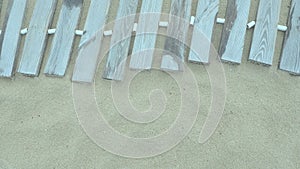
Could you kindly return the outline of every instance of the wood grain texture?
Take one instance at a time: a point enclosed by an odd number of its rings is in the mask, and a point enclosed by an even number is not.
[[[223,61],[227,61],[240,64],[243,56],[244,43],[246,32],[246,26],[248,21],[248,17],[250,8],[251,1],[249,0],[228,0],[227,11],[226,9],[225,20],[226,18],[225,24],[223,28],[222,34],[219,51],[219,55],[220,55]]]
[[[25,13],[27,4],[27,0],[12,0],[14,1],[9,1],[5,20],[4,21],[4,25],[2,29],[2,33],[0,37],[0,76],[3,77],[12,77],[13,71],[15,64],[15,60],[19,47],[20,35],[20,31]]]
[[[250,60],[268,65],[272,65],[276,42],[277,32],[277,26],[279,21],[279,17],[281,4],[281,0],[261,0],[259,6],[256,22],[253,38],[252,43],[249,59]]]
[[[133,50],[130,62],[130,68],[133,69],[151,69],[152,65],[154,50],[155,47],[158,28],[158,26],[160,19],[160,15],[163,1],[159,0],[143,0],[143,4],[142,5],[138,24],[135,41],[134,43]]]
[[[161,68],[167,70],[176,71],[180,70],[181,72],[183,69],[184,58],[185,50],[185,46],[189,25],[190,16],[191,10],[192,0],[172,0],[172,1],[169,20],[169,25],[167,31],[166,44],[165,42],[164,50],[165,50],[163,54]]]
[[[119,5],[118,13],[117,14],[116,21],[114,26],[113,33],[111,41],[110,51],[108,57],[105,70],[103,76],[103,78],[111,80],[122,80],[123,76],[130,45],[130,42],[133,28],[136,10],[138,5],[138,0],[120,0]]]
[[[49,57],[44,71],[45,74],[55,76],[64,76],[69,62],[72,50],[74,38],[75,38],[75,30],[78,24],[78,23],[80,16],[82,4],[82,0],[64,0],[62,8],[59,17],[56,30],[52,44]]]
[[[40,68],[40,66],[43,56],[46,44],[47,36],[47,31],[51,22],[52,21],[54,12],[56,8],[57,0],[48,0],[46,1],[42,0],[38,0],[36,3],[30,23],[28,29],[28,33],[27,33],[24,47],[18,71],[20,73],[32,76],[37,76],[39,72]]]
[[[209,58],[211,45],[212,35],[215,22],[219,7],[219,0],[200,0],[198,3],[197,12],[195,18],[194,29],[192,37],[191,45],[191,49],[188,60],[192,62],[208,63],[209,62]]]
[[[108,13],[111,0],[92,0],[90,5],[89,10],[84,29],[86,32],[82,37],[80,43],[78,56],[75,65],[73,74],[72,81],[79,82],[85,82],[89,83],[93,81],[96,70],[98,63],[98,56],[102,42],[102,36],[104,27],[106,23]],[[95,47],[88,46],[95,44]],[[99,33],[98,37],[96,37],[96,33]],[[91,54],[89,50],[94,50]],[[93,43],[86,43],[90,41]]]
[[[288,25],[288,31],[286,32],[284,44],[281,58],[280,69],[290,72],[292,74],[296,75],[300,75],[300,1],[298,0],[293,0],[292,3],[291,8]]]

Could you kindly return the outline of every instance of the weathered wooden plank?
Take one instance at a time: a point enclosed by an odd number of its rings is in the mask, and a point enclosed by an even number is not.
[[[12,77],[13,71],[15,64],[15,60],[19,46],[20,35],[20,31],[25,13],[26,10],[27,0],[12,0],[14,1],[9,1],[9,3],[4,24],[0,38],[0,76],[5,77]]]
[[[250,60],[268,65],[272,65],[276,42],[277,32],[277,27],[279,19],[280,10],[281,4],[281,0],[262,0],[260,2],[257,16],[255,28],[252,43],[249,59]]]
[[[207,63],[209,62],[209,58],[211,45],[211,42],[213,31],[214,26],[219,7],[219,0],[200,0],[198,3],[197,12],[195,18],[194,29],[192,37],[191,45],[191,49],[188,60],[192,62],[196,62]]]
[[[103,76],[103,78],[113,80],[122,80],[123,75],[127,57],[128,55],[130,44],[131,37],[134,23],[135,15],[138,3],[138,0],[120,0],[119,4],[119,8],[117,14],[116,21],[114,27],[114,32],[112,36],[110,49],[111,49],[109,53],[108,58]]]
[[[74,33],[79,21],[81,10],[82,5],[83,1],[81,0],[64,0],[60,15],[58,21],[55,35],[54,36],[48,61],[45,68],[44,73],[48,75],[60,76],[64,76],[67,68],[72,50],[73,42],[75,37],[75,33]]]
[[[45,48],[46,44],[47,35],[47,31],[52,20],[54,12],[56,8],[57,0],[48,0],[46,1],[42,0],[38,0],[36,3],[32,17],[29,25],[22,56],[19,67],[18,72],[24,74],[33,76],[37,76],[39,72],[41,63]]]
[[[246,34],[246,27],[248,20],[248,18],[251,2],[250,0],[228,0],[228,3],[225,18],[226,19],[224,27],[222,33],[221,41],[219,51],[219,55],[221,56],[222,60],[231,62],[236,63],[241,63],[243,53],[245,36]]]
[[[159,0],[143,0],[143,4],[142,5],[138,24],[137,29],[133,50],[130,62],[130,68],[133,69],[151,69],[152,65],[154,51],[156,40],[158,28],[162,6],[163,1]]]
[[[98,62],[98,55],[100,50],[102,39],[102,33],[107,19],[108,11],[109,13],[110,0],[92,0],[90,5],[88,14],[85,25],[85,29],[86,33],[82,36],[79,47],[79,52],[74,69],[72,80],[72,81],[81,82],[91,82],[93,81]],[[86,42],[90,40],[95,36],[97,32],[99,33],[99,37],[93,40],[98,40],[98,42],[93,41],[93,43],[99,43],[94,47],[92,48],[93,52],[94,53],[91,53],[86,50],[91,50]],[[86,55],[87,51],[90,55]]]
[[[293,0],[292,2],[289,21],[288,24],[288,31],[286,32],[282,55],[281,58],[280,69],[290,72],[291,74],[300,75],[300,1],[298,0]]]
[[[161,66],[162,69],[174,71],[180,70],[181,72],[183,69],[184,58],[185,48],[185,44],[189,26],[190,15],[191,11],[192,0],[172,0],[172,1],[169,20],[169,25],[167,30],[167,34]]]

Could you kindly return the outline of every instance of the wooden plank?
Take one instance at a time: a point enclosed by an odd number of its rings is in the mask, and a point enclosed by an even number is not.
[[[138,0],[120,0],[119,5],[119,7],[113,31],[114,31],[113,35],[112,36],[110,49],[111,49],[109,53],[108,58],[103,76],[103,78],[113,80],[122,80],[123,75],[127,57],[128,55],[130,44],[131,37],[134,23],[136,10],[137,10]]]
[[[92,82],[95,74],[98,63],[98,53],[99,53],[102,41],[102,35],[104,27],[106,23],[107,17],[109,11],[109,7],[111,2],[110,0],[92,0],[90,5],[89,10],[84,29],[87,32],[82,36],[79,47],[79,53],[75,65],[73,74],[72,81],[81,82]],[[93,43],[96,43],[96,46],[91,49],[90,46],[86,46],[86,42],[94,38],[94,37],[97,32],[99,33],[99,38],[94,39]],[[88,52],[93,49],[93,53]],[[86,53],[89,53],[87,56]]]
[[[167,31],[166,43],[165,43],[161,66],[162,69],[174,71],[180,70],[181,72],[183,69],[184,58],[185,48],[185,44],[189,26],[190,15],[191,11],[192,0],[172,0],[172,1],[169,20],[169,25]]]
[[[291,74],[300,75],[300,1],[298,0],[293,0],[292,2],[289,21],[288,24],[288,31],[286,32],[282,55],[281,58],[280,69],[290,72]]]
[[[281,0],[262,0],[260,2],[257,16],[255,28],[252,43],[249,59],[250,60],[268,65],[272,65],[276,42],[277,32],[277,27],[279,19],[280,10],[281,4]]]
[[[53,40],[51,49],[47,64],[45,68],[44,73],[48,75],[60,76],[64,76],[67,68],[72,50],[74,38],[75,38],[75,30],[78,24],[78,23],[80,16],[81,9],[83,1],[81,0],[64,0],[60,15],[58,21],[55,35]]]
[[[248,20],[248,18],[251,2],[250,0],[228,0],[228,3],[225,18],[226,19],[224,27],[222,33],[221,41],[219,50],[219,54],[221,57],[223,61],[227,61],[235,63],[241,63],[243,53],[245,36],[246,34],[246,27]]]
[[[28,29],[28,33],[27,33],[24,47],[23,52],[18,71],[20,73],[32,76],[37,76],[39,72],[41,63],[45,48],[46,44],[47,36],[47,31],[51,22],[56,8],[57,0],[48,0],[46,1],[42,0],[38,0],[36,3],[30,23]]]
[[[25,13],[27,4],[27,0],[12,0],[14,1],[9,1],[9,3],[4,24],[0,38],[0,76],[3,77],[12,77],[13,71],[15,64],[15,59],[19,48],[20,36],[20,31]]]
[[[219,0],[199,0],[198,3],[197,12],[195,18],[194,29],[192,37],[191,45],[191,49],[188,60],[192,62],[208,63],[209,59],[213,30],[217,15],[219,6]]]
[[[160,19],[160,15],[163,1],[159,0],[143,0],[143,4],[142,5],[138,24],[137,29],[133,50],[130,62],[130,68],[133,69],[151,69],[152,65],[154,51],[156,40],[158,28],[158,26]]]

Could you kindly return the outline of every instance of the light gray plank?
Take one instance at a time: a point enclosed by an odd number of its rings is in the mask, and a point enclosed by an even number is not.
[[[164,47],[164,51],[162,59],[161,68],[167,70],[175,71],[179,70],[183,70],[184,57],[185,47],[186,38],[188,31],[189,25],[189,21],[191,16],[191,12],[192,0],[172,0],[172,1],[169,20],[169,24],[167,32],[166,42]]]
[[[72,81],[79,82],[92,82],[95,74],[98,63],[98,54],[99,54],[102,41],[102,36],[104,27],[106,22],[110,4],[111,0],[92,0],[90,5],[88,14],[85,25],[85,29],[86,33],[82,36],[79,47],[79,53],[75,65],[73,74]],[[90,48],[91,43],[85,43],[93,39],[93,44],[96,43],[95,47]],[[100,34],[97,38],[94,38],[97,32]],[[93,50],[93,53],[92,53],[88,50]]]
[[[225,17],[226,21],[224,26],[223,28],[221,41],[219,51],[219,55],[221,56],[222,60],[231,62],[236,63],[241,63],[243,53],[245,36],[246,34],[246,27],[248,20],[248,18],[251,2],[250,0],[228,0],[228,3]]]
[[[208,63],[209,61],[210,50],[213,31],[214,26],[219,7],[219,0],[199,0],[198,3],[197,12],[195,18],[194,29],[192,37],[191,45],[191,49],[188,60],[192,62]]]
[[[158,28],[158,26],[160,19],[160,15],[163,1],[161,0],[143,0],[143,3],[141,9],[135,40],[132,54],[130,62],[130,68],[133,69],[151,69],[152,65],[154,51],[156,40]]]
[[[46,44],[47,35],[47,31],[52,20],[54,12],[56,8],[57,0],[48,0],[46,1],[42,0],[38,0],[36,3],[32,17],[29,25],[22,56],[19,67],[18,72],[28,75],[33,76],[37,76],[39,72],[41,63],[45,48]]]
[[[135,15],[138,3],[138,0],[120,0],[119,5],[118,13],[117,14],[116,21],[114,26],[113,33],[111,41],[110,51],[108,57],[105,70],[103,76],[103,78],[113,80],[122,80],[123,75],[129,50],[131,37],[134,23]]]
[[[60,15],[58,21],[55,35],[52,44],[48,61],[45,68],[44,73],[48,75],[59,76],[64,76],[69,62],[72,50],[76,27],[77,27],[80,16],[81,9],[82,5],[82,0],[64,0]]]
[[[187,36],[189,25],[190,16],[191,10],[192,0],[172,0],[172,1],[169,20],[169,25],[167,30],[167,34],[162,61],[161,68],[167,70],[175,71],[179,70],[182,71],[183,69],[184,58],[186,38]]]
[[[300,1],[298,0],[293,0],[292,2],[289,21],[288,26],[288,31],[286,32],[284,45],[283,46],[283,50],[281,58],[280,69],[290,72],[291,74],[300,75]]]
[[[277,27],[279,19],[280,10],[281,4],[281,0],[261,0],[259,6],[256,22],[253,38],[252,43],[249,59],[250,60],[268,65],[272,65],[276,42],[277,32]]]
[[[9,3],[4,24],[0,38],[0,76],[3,77],[12,77],[13,71],[15,64],[15,60],[19,46],[20,35],[20,31],[25,13],[26,10],[27,0],[12,0],[14,1],[9,1]]]

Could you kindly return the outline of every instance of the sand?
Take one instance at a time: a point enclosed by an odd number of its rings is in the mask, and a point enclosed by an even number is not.
[[[192,130],[184,140],[173,149],[161,155],[152,158],[140,159],[130,159],[114,155],[97,146],[85,133],[79,124],[72,100],[72,84],[70,80],[77,53],[74,49],[67,75],[63,78],[49,78],[42,74],[36,78],[30,78],[17,74],[14,79],[0,79],[0,168],[50,168],[99,168],[103,169],[164,168],[219,168],[285,168],[292,169],[300,168],[300,114],[300,78],[277,69],[284,33],[278,31],[274,66],[268,67],[251,63],[247,61],[253,30],[248,30],[242,65],[236,65],[224,64],[227,83],[227,98],[223,117],[215,133],[206,144],[198,144],[198,138],[210,105],[211,96],[209,79],[204,66],[195,64],[188,64],[195,74],[199,87],[201,105],[196,123]],[[103,62],[97,71],[96,88],[96,96],[99,106],[105,113],[105,117],[114,128],[130,136],[142,137],[155,135],[167,129],[176,117],[176,109],[180,103],[180,92],[175,82],[165,73],[158,71],[144,72],[138,75],[132,82],[130,89],[132,102],[140,110],[145,110],[149,107],[148,94],[152,89],[160,87],[165,91],[168,101],[165,114],[157,122],[146,125],[132,124],[120,117],[113,105],[110,90],[110,82],[101,79],[101,75],[105,62]],[[283,0],[280,24],[286,24],[290,0]],[[213,44],[218,48],[222,25],[217,25],[215,29]],[[258,4],[259,0],[252,0],[251,13],[249,21],[255,19]],[[82,29],[90,1],[86,0],[84,4],[83,15],[78,29]],[[113,0],[108,21],[112,21],[115,16],[118,2]],[[30,3],[24,26],[28,25],[35,1],[29,0]],[[226,1],[222,0],[219,17],[224,17]],[[168,12],[169,0],[165,0],[163,12]],[[105,38],[103,48],[107,48],[109,44],[109,38]],[[3,9],[5,9],[8,0],[3,0]],[[48,56],[50,45],[48,45],[45,60]],[[57,21],[59,7],[54,15]],[[74,45],[78,46],[79,38],[78,36]],[[2,10],[1,22],[6,11]],[[159,39],[158,46],[163,43],[163,39]],[[193,15],[197,6],[193,5]],[[21,52],[24,41],[22,36]],[[51,44],[52,36],[47,43]],[[166,30],[160,29],[161,33]],[[56,22],[51,26],[55,27]],[[197,0],[193,0],[195,5]]]

